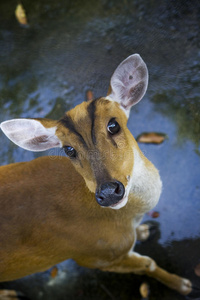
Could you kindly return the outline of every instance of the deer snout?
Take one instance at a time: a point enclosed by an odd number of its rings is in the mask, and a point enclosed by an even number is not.
[[[99,205],[106,207],[116,204],[121,200],[122,200],[125,193],[125,189],[123,184],[121,182],[117,181],[113,182],[108,182],[104,183],[97,188],[95,195],[97,201]]]

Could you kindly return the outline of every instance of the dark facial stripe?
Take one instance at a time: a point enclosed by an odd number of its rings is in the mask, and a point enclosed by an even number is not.
[[[118,148],[118,146],[116,142],[115,142],[113,138],[108,135],[108,138],[110,138],[110,140],[112,143],[114,147]]]
[[[80,141],[84,146],[86,148],[88,148],[86,143],[82,136],[76,129],[72,120],[70,116],[66,115],[61,119],[59,120],[59,124],[60,123],[67,128],[78,137]]]
[[[89,158],[93,172],[95,178],[97,183],[97,186],[101,185],[102,183],[111,181],[112,179],[108,171],[105,167],[103,162],[103,158],[101,158],[100,154],[97,148],[96,150],[91,152]]]
[[[91,120],[91,135],[92,141],[95,146],[96,142],[95,129],[95,117],[96,105],[96,101],[100,98],[96,98],[98,99],[93,100],[89,105],[87,109],[88,111],[89,116]]]

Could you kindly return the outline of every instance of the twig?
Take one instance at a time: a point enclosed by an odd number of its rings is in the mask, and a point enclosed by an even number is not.
[[[100,284],[100,286],[112,300],[116,300],[116,299],[108,289],[102,284]]]

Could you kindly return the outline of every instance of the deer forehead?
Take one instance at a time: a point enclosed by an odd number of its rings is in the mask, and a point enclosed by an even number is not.
[[[67,131],[64,130],[64,134],[59,136],[61,140],[65,143],[66,141],[73,142],[73,144],[80,144],[77,146],[88,146],[85,148],[89,148],[98,145],[103,138],[103,140],[107,139],[107,125],[111,118],[115,118],[120,124],[124,131],[128,130],[126,125],[127,123],[127,118],[125,114],[118,103],[113,101],[105,100],[105,98],[100,98],[94,100],[82,103],[66,113],[66,114],[59,122]],[[59,132],[56,133],[59,134]]]

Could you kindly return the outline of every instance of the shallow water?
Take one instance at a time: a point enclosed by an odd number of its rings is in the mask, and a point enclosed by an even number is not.
[[[144,219],[156,221],[159,226],[159,233],[148,242],[137,245],[138,252],[150,255],[162,266],[173,272],[189,278],[200,288],[200,280],[194,273],[194,268],[200,261],[200,128],[200,39],[199,35],[200,25],[200,6],[198,1],[148,1],[148,5],[143,1],[83,1],[58,1],[27,1],[22,2],[26,10],[30,26],[23,27],[18,24],[14,16],[16,1],[9,1],[0,3],[1,18],[0,25],[0,121],[21,117],[37,117],[60,118],[64,112],[84,100],[86,90],[91,89],[96,97],[105,96],[108,88],[110,77],[115,68],[124,58],[133,53],[140,53],[148,66],[150,77],[148,92],[142,101],[132,109],[128,125],[135,138],[143,132],[150,131],[162,132],[169,136],[161,145],[140,145],[141,149],[160,171],[163,184],[163,190],[160,201],[155,210],[159,212],[159,217],[154,220],[147,214]],[[143,280],[150,282],[151,299],[184,299],[153,280],[133,275],[110,274],[79,268],[72,260],[59,265],[59,273],[55,279],[51,279],[49,271],[41,275],[34,275],[22,280],[0,286],[15,287],[32,299],[140,299],[138,288]],[[33,153],[20,149],[12,144],[6,137],[0,134],[1,147],[0,164],[29,160],[48,153]],[[195,295],[194,299],[199,299],[200,295]]]

